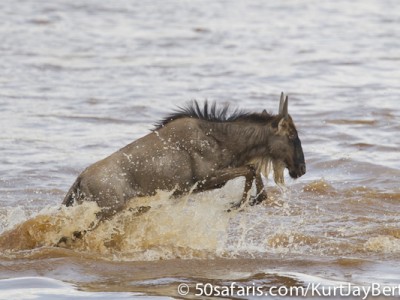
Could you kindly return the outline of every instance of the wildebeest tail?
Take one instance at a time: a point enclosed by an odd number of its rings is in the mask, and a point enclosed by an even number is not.
[[[63,205],[68,206],[72,206],[74,202],[74,201],[79,199],[81,195],[79,194],[81,193],[80,188],[81,179],[79,175],[78,177],[71,187],[68,191],[62,203]]]

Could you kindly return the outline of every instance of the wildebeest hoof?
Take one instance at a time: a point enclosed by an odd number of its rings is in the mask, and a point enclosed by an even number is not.
[[[72,235],[74,239],[82,239],[84,235],[86,232],[86,230],[82,231],[74,231]]]
[[[251,197],[249,200],[249,205],[252,206],[256,205],[260,203],[257,198],[258,197]]]
[[[263,202],[268,200],[267,194],[266,193],[262,193],[254,197],[251,197],[249,200],[250,207],[251,206],[257,205]]]
[[[238,203],[230,203],[232,204],[231,208],[226,211],[228,212],[232,212],[230,211],[236,210],[240,208],[242,203],[240,202]]]
[[[151,206],[138,206],[140,207],[130,208],[129,207],[129,211],[133,212],[133,216],[139,216],[145,213],[151,209]]]
[[[60,238],[60,239],[55,246],[56,247],[68,246],[72,244],[76,239],[82,239],[84,235],[85,235],[87,231],[85,230],[81,231],[75,231],[72,233],[72,237],[68,237],[64,236]]]
[[[65,246],[63,247],[70,245],[72,241],[72,239],[64,236],[62,237],[61,237],[59,241],[53,246],[57,247],[61,247]]]

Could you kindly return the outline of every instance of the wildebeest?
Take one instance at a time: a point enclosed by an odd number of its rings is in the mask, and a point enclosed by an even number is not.
[[[242,199],[233,206],[238,209],[245,201],[255,180],[257,194],[254,201],[258,203],[267,198],[261,175],[272,164],[275,182],[283,183],[283,172],[286,167],[292,178],[297,178],[305,174],[306,168],[303,152],[296,128],[291,117],[288,113],[288,97],[281,93],[279,113],[275,115],[270,114],[265,110],[261,113],[250,113],[237,110],[229,113],[228,106],[219,107],[206,101],[202,107],[196,101],[172,114],[160,122],[152,132],[124,147],[106,158],[91,165],[80,174],[66,195],[63,204],[68,206],[85,201],[96,201],[101,209],[99,219],[109,218],[124,208],[127,201],[135,197],[153,195],[159,190],[174,191],[174,195],[186,194],[190,191],[199,192],[222,187],[230,180],[242,176],[246,177]]]

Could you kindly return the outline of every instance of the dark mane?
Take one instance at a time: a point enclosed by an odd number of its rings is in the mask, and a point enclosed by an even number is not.
[[[265,123],[270,121],[274,117],[265,111],[262,113],[252,113],[237,109],[229,113],[229,105],[225,105],[217,108],[216,102],[209,104],[207,100],[204,103],[202,108],[198,102],[199,101],[194,100],[186,105],[187,106],[179,107],[176,111],[165,118],[156,124],[155,123],[156,128],[154,129],[159,129],[164,126],[173,121],[182,118],[194,118],[208,121],[213,122],[222,122],[245,121],[256,123]]]

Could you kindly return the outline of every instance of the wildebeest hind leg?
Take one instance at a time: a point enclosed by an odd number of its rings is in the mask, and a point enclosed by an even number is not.
[[[200,182],[194,192],[199,192],[212,189],[217,188],[229,181],[235,178],[243,176],[245,177],[245,185],[241,201],[234,205],[232,208],[238,208],[247,200],[248,193],[252,186],[256,173],[254,166],[244,166],[242,167],[234,168],[230,168],[217,171],[210,177]]]
[[[115,214],[122,210],[125,206],[126,205],[118,205],[120,206],[104,207],[100,210],[100,211],[95,214],[96,216],[95,220],[92,222],[86,230],[74,231],[70,237],[63,236],[60,239],[55,245],[57,247],[67,246],[72,244],[75,241],[83,238],[87,233],[95,230],[104,220],[108,220],[112,218]],[[149,207],[148,209],[143,212],[146,212],[149,210]]]

